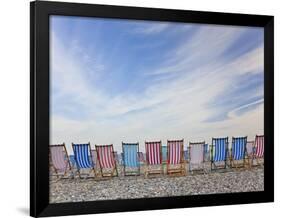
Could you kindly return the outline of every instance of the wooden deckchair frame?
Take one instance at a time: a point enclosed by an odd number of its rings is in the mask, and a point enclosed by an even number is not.
[[[226,169],[227,165],[227,159],[229,156],[229,144],[228,137],[223,137],[225,138],[212,138],[212,144],[210,145],[211,147],[211,171],[216,170],[222,169]],[[216,166],[214,159],[214,149],[213,149],[215,145],[214,144],[213,142],[215,142],[213,141],[217,139],[226,139],[226,156],[224,162],[225,163],[223,167],[220,167]]]
[[[101,172],[101,176],[103,177],[107,177],[111,178],[116,176],[117,178],[118,176],[118,172],[116,160],[114,156],[114,149],[113,144],[107,145],[99,145],[95,144],[96,152],[97,150],[97,155],[100,167]],[[114,167],[112,168],[112,172],[107,173],[107,172],[105,173],[101,164],[101,159],[100,155],[98,151],[98,147],[110,147],[108,148],[112,147],[112,152],[114,163]]]
[[[189,142],[188,151],[189,149],[188,153],[189,159],[189,172],[191,173],[198,172],[205,173],[205,169],[204,165],[205,159],[205,149],[204,147],[206,143],[204,142],[206,141],[201,141],[203,142]],[[202,166],[203,166],[202,168],[194,169],[192,171],[191,166],[191,153],[192,145],[202,145],[203,147],[203,157]]]
[[[259,166],[264,165],[264,161],[263,163],[259,163],[260,160],[263,159],[264,159],[264,155],[263,153],[263,157],[256,157],[256,150],[255,150],[252,155],[251,163],[251,167],[255,167]],[[257,149],[256,148],[256,141],[258,137],[264,137],[264,135],[256,135],[255,137],[254,144],[253,148]],[[256,160],[257,164],[255,166],[254,164],[254,160]],[[264,145],[265,147],[265,144]]]
[[[135,143],[126,143],[122,142],[122,147],[123,157],[122,155],[123,161],[123,168],[124,176],[139,176],[140,174],[140,168],[139,153],[139,142]],[[138,166],[136,171],[126,171],[125,160],[124,153],[125,155],[124,150],[124,146],[131,146],[129,145],[137,146],[137,154]]]
[[[232,137],[232,141],[231,144],[232,142],[231,146],[232,144],[230,151],[230,167],[232,168],[236,167],[234,168],[244,168],[246,166],[246,162],[247,148],[247,136],[243,137]],[[242,139],[240,138],[245,138],[246,140],[245,149],[244,147],[243,163],[239,163],[239,161],[242,161],[242,159],[240,160],[234,160],[233,153],[232,154],[233,149],[233,145],[234,139]]]
[[[58,171],[56,168],[52,163],[52,160],[50,148],[53,147],[58,147],[62,146],[65,152],[65,155],[67,160],[67,164],[69,168],[70,173],[73,175],[72,166],[71,166],[67,150],[66,149],[65,143],[61,144],[59,144],[49,145],[49,154],[50,160],[49,164],[50,168],[53,168],[55,172],[58,179],[59,179],[60,174],[59,176]],[[67,175],[67,166],[64,172],[64,173],[61,178],[64,179],[70,178],[68,177],[65,178],[66,173]]]
[[[167,175],[172,176],[177,176],[177,175],[181,176],[185,176],[186,174],[186,170],[184,158],[184,139],[180,139],[182,140],[167,140]],[[182,143],[181,146],[180,159],[180,163],[175,165],[178,165],[178,167],[174,168],[175,167],[171,168],[172,165],[174,165],[174,164],[170,164],[170,143],[174,143],[172,142],[177,143]]]
[[[92,168],[90,169],[88,174],[81,174],[79,165],[77,160],[76,157],[74,149],[75,144],[76,145],[88,145],[90,156],[90,159],[92,163],[93,161],[91,151],[91,149],[90,142],[82,144],[80,143],[81,144],[76,144],[72,143],[72,147],[74,155],[74,159],[76,163],[77,171],[80,179],[82,178],[81,175],[89,175],[85,178],[97,178],[97,175],[93,165],[93,162],[92,164]],[[90,176],[90,175],[93,170],[94,176]]]
[[[159,141],[148,141],[150,142],[145,141],[146,160],[145,161],[145,171],[144,169],[145,178],[148,178],[150,174],[151,175],[163,175],[164,173],[164,167],[162,163],[162,144],[161,140]],[[146,149],[146,143],[160,143],[160,164],[157,164],[160,165],[160,169],[149,169],[150,164],[148,162],[148,151]],[[156,166],[157,165],[152,165],[152,166]]]

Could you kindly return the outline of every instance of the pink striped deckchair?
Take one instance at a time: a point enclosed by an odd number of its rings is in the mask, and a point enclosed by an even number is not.
[[[253,164],[254,159],[256,159],[257,163],[258,166],[259,164],[259,160],[261,160],[264,156],[264,135],[256,135],[255,140],[253,156],[252,161],[252,166]]]
[[[189,148],[189,171],[193,173],[195,171],[203,171],[204,173],[204,149],[205,141],[201,142],[190,142],[189,145],[188,150]]]
[[[161,141],[156,141],[152,142],[145,142],[146,158],[146,162],[145,175],[146,179],[150,174],[163,174],[164,172],[162,164],[162,160]]]
[[[95,145],[98,159],[101,171],[101,176],[104,177],[109,177],[118,176],[118,174],[116,162],[114,154],[113,146],[112,144],[110,145]]]
[[[186,175],[183,152],[184,141],[183,139],[181,140],[168,140],[167,143],[167,153],[168,151],[167,158],[167,174],[170,175],[179,175],[183,176]]]
[[[50,161],[50,165],[54,170],[56,174],[57,177],[62,176],[63,179],[66,175],[68,171],[69,172],[72,174],[71,164],[70,163],[66,148],[64,142],[63,144],[51,145],[49,147]]]

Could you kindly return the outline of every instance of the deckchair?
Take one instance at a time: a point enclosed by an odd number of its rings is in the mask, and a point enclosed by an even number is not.
[[[230,160],[230,166],[233,167],[237,168],[238,167],[243,167],[245,166],[247,149],[246,144],[247,146],[247,136],[245,137],[232,137],[232,143],[231,150],[230,155],[231,153]],[[242,160],[242,164],[241,162]]]
[[[211,170],[218,169],[226,169],[227,164],[228,150],[228,137],[224,137],[226,138],[212,138],[211,153]],[[224,162],[223,166],[217,164],[221,162]]]
[[[68,172],[72,174],[73,176],[72,169],[67,151],[64,142],[63,144],[51,145],[49,147],[50,162],[50,166],[53,168],[55,173],[58,179],[61,175],[64,179]]]
[[[167,143],[167,174],[170,175],[178,175],[182,176],[186,175],[186,171],[185,167],[183,150],[184,142],[183,138],[182,140],[168,140]]]
[[[122,142],[123,159],[124,165],[123,164],[124,174],[125,176],[138,175],[140,175],[140,167],[139,154],[138,156],[139,150],[139,143],[126,143]]]
[[[155,141],[153,142],[145,142],[146,158],[145,177],[146,179],[151,173],[151,175],[160,174],[164,174],[164,169],[162,164],[162,160],[161,141]]]
[[[264,135],[256,135],[255,139],[253,155],[252,156],[252,166],[260,165],[259,161],[261,161],[263,159],[264,155]],[[253,165],[254,160],[256,160],[257,164],[255,165]]]
[[[205,169],[204,168],[205,147],[205,141],[201,142],[190,142],[189,145],[188,149],[189,151],[189,171],[193,173],[193,172],[198,171],[202,171],[204,174]]]
[[[111,144],[109,145],[95,145],[99,162],[101,169],[101,173],[102,177],[109,177],[118,176],[118,174],[117,165],[115,160],[114,153],[113,145]]]
[[[72,143],[73,153],[74,151],[74,156],[76,164],[77,170],[80,179],[81,177],[82,179],[81,175],[87,175],[87,178],[91,178],[96,177],[96,175],[93,162],[92,159],[92,153],[89,151],[91,151],[90,142],[86,144],[76,144]],[[83,173],[81,172],[88,168],[88,173]],[[95,176],[90,176],[91,174],[92,172],[94,175]]]

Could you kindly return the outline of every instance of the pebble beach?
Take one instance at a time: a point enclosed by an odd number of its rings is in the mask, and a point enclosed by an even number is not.
[[[256,167],[249,169],[238,169],[232,168],[221,171],[217,171],[193,174],[189,173],[185,176],[176,177],[172,177],[165,175],[157,176],[153,178],[146,178],[142,175],[138,176],[122,176],[122,168],[120,165],[117,172],[121,172],[118,177],[109,178],[101,180],[93,178],[86,178],[60,179],[52,178],[50,181],[50,203],[76,202],[121,199],[128,199],[175,196],[225,193],[263,191],[264,189],[264,171],[262,166]]]

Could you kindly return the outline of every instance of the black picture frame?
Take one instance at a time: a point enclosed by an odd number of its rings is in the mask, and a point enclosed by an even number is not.
[[[30,215],[35,217],[98,213],[148,210],[191,207],[268,202],[274,202],[274,89],[274,17],[272,16],[239,14],[195,11],[147,8],[71,3],[36,1],[30,3],[30,115]],[[67,203],[49,204],[49,159],[48,155],[49,137],[49,89],[49,15],[64,15],[94,17],[166,21],[213,24],[264,27],[264,131],[265,139],[264,168],[264,191],[252,192],[200,195],[173,197],[150,198],[127,200],[117,200],[71,203]]]

